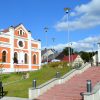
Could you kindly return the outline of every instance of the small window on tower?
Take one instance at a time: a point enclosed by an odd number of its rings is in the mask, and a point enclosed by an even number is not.
[[[24,34],[23,33],[21,29],[20,31],[20,35]]]
[[[17,34],[22,36],[24,33],[24,31],[20,29],[18,32],[19,33]]]

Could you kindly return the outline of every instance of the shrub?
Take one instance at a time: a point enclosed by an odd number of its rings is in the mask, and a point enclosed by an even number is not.
[[[56,68],[57,67],[62,68],[63,67],[67,67],[67,62],[51,62],[42,66],[43,67],[51,67]]]

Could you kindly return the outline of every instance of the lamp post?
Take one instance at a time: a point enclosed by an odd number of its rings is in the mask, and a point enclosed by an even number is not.
[[[45,33],[46,42],[46,46],[48,46],[48,42],[47,33],[46,35]],[[47,53],[46,57],[47,59],[46,58],[48,64],[48,51],[46,47],[46,53]],[[45,26],[44,31],[46,33],[48,32],[48,28],[46,27]]]
[[[71,55],[71,60],[73,63],[73,52],[72,41],[71,43],[70,46],[71,44],[70,49],[70,53],[72,56]]]
[[[53,44],[53,51],[54,49],[54,44],[55,38],[52,38]],[[53,54],[53,60],[55,57],[53,52]]]
[[[67,16],[67,31],[68,35],[67,33],[68,37],[67,40],[68,38],[68,43],[69,43],[69,21],[68,22],[69,18],[69,14],[70,8],[64,8],[64,10]],[[69,60],[69,64],[70,62],[70,48],[69,44],[68,45],[68,54],[69,58],[68,56]]]

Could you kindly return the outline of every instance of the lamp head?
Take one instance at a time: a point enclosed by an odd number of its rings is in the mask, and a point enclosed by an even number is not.
[[[70,8],[64,8],[64,11],[67,13],[69,13]]]
[[[48,30],[47,26],[46,28],[45,26],[44,31],[47,32]]]

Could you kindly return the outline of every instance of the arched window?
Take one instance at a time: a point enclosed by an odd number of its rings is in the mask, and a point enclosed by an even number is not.
[[[16,51],[14,54],[14,63],[18,63],[18,55]]]
[[[20,30],[20,35],[22,35],[22,30]]]
[[[33,58],[33,64],[36,64],[36,55],[34,53]]]
[[[28,57],[26,53],[24,57],[25,64],[29,63],[28,62]]]
[[[22,36],[22,34],[23,36],[25,32],[21,29],[18,31],[18,34]]]
[[[6,51],[3,51],[2,54],[2,62],[6,62]]]

